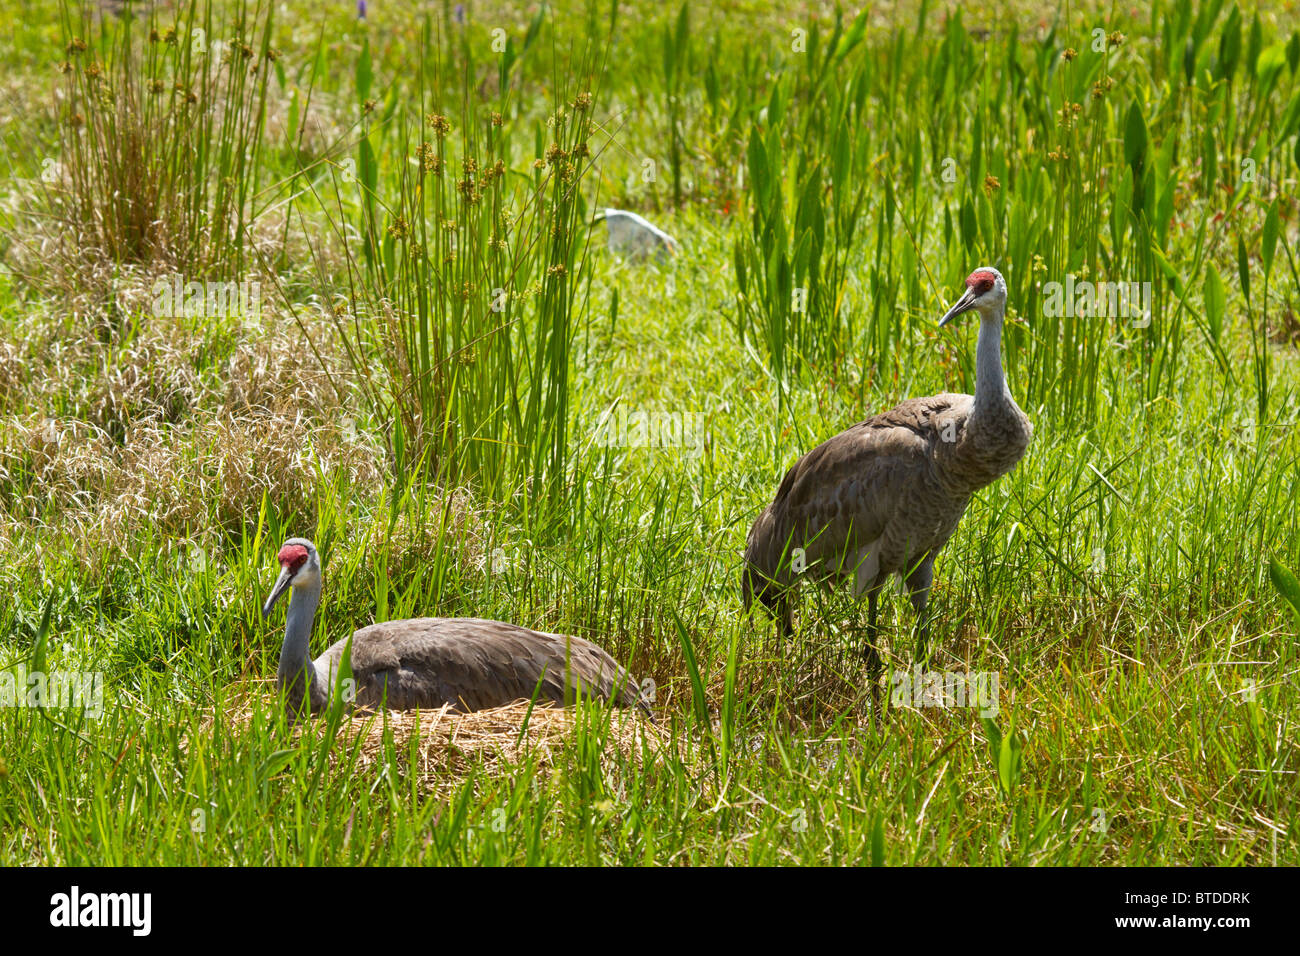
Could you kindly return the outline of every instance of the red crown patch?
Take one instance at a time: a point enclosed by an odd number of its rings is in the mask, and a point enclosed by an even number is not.
[[[306,547],[302,545],[292,544],[286,544],[279,551],[277,556],[278,560],[281,565],[292,565],[296,567],[306,560],[308,556],[308,552]]]

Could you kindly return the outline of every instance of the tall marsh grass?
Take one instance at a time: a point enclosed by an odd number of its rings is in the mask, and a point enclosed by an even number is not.
[[[248,234],[267,178],[261,155],[268,78],[275,72],[278,54],[271,44],[273,4],[263,2],[218,4],[205,0],[185,0],[173,8],[127,3],[120,17],[102,15],[91,4],[63,4],[61,14],[63,44],[59,157],[46,177],[48,206],[67,238],[71,256],[92,249],[113,264],[150,264],[156,260],[185,271],[188,277],[219,280],[243,276],[252,263]]]
[[[355,160],[356,177],[335,175],[324,204],[334,230],[362,237],[345,251],[345,299],[335,307],[336,320],[364,396],[383,429],[395,474],[407,477],[427,470],[442,482],[471,482],[485,495],[498,499],[525,490],[528,498],[555,498],[563,487],[569,458],[569,384],[576,304],[586,281],[588,203],[583,189],[592,167],[598,38],[571,59],[553,52],[554,96],[545,115],[521,107],[512,93],[512,64],[531,47],[542,21],[536,21],[518,53],[510,46],[499,57],[499,91],[493,102],[474,102],[457,80],[477,71],[472,54],[452,42],[443,24],[429,17],[422,24],[422,60],[412,82],[392,76],[386,108],[376,110],[368,39],[364,41],[354,81],[361,123]]]
[[[1136,375],[1149,401],[1175,394],[1186,325],[1205,326],[1201,290],[1215,261],[1239,260],[1241,288],[1253,345],[1252,372],[1262,421],[1268,405],[1269,375],[1265,307],[1252,298],[1251,272],[1259,261],[1266,282],[1275,260],[1293,261],[1284,217],[1295,215],[1279,188],[1296,174],[1293,153],[1300,121],[1300,35],[1265,37],[1258,14],[1247,24],[1237,7],[1213,0],[1200,6],[1154,4],[1151,17],[1161,34],[1134,40],[1100,22],[1086,31],[1060,23],[1031,36],[1013,25],[999,42],[985,41],[954,8],[937,43],[930,34],[899,25],[861,50],[863,16],[822,43],[815,28],[772,54],[778,64],[762,111],[752,115],[747,152],[752,229],[734,250],[742,332],[762,342],[777,377],[801,359],[825,371],[857,340],[866,344],[863,362],[886,374],[919,358],[899,338],[908,321],[935,318],[969,269],[986,262],[1004,270],[1013,316],[1006,357],[1013,383],[1031,406],[1064,423],[1094,417],[1103,381],[1118,375]],[[1137,316],[1046,309],[1046,285],[1072,276],[1084,281],[1137,283],[1152,293]],[[874,253],[865,264],[853,245],[873,222]],[[847,285],[851,262],[865,281]],[[1232,232],[1241,233],[1239,251],[1224,243]],[[791,101],[817,103],[817,109],[789,109]],[[1294,299],[1274,284],[1270,298]],[[866,323],[859,340],[852,316]],[[1291,93],[1274,95],[1286,77]],[[1217,217],[1220,193],[1229,200]],[[1210,305],[1221,324],[1222,305]]]

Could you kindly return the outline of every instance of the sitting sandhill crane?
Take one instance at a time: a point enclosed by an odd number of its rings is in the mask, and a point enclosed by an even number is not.
[[[541,632],[502,622],[470,618],[419,618],[384,622],[359,629],[352,636],[350,663],[354,681],[354,705],[399,709],[450,707],[464,713],[533,698],[571,704],[579,684],[584,693],[650,713],[648,704],[627,672],[602,649],[580,638]],[[338,641],[313,661],[308,652],[313,619],[320,600],[322,580],[319,557],[312,541],[291,537],[276,555],[282,570],[261,611],[268,618],[277,600],[292,588],[277,676],[291,715],[316,714],[328,707],[346,640]]]
[[[965,312],[978,311],[981,317],[976,353],[975,396],[949,393],[907,400],[834,436],[800,458],[785,476],[772,503],[757,517],[748,537],[741,588],[747,610],[756,596],[777,620],[781,637],[793,635],[790,598],[801,571],[825,583],[853,576],[854,597],[869,600],[866,659],[874,677],[880,670],[877,642],[877,598],[892,573],[904,578],[918,616],[918,659],[925,659],[929,624],[926,614],[935,556],[953,534],[973,494],[1011,470],[1024,454],[1032,434],[1032,425],[1010,395],[1001,363],[1000,346],[1006,299],[1005,280],[996,269],[984,267],[969,274],[963,294],[940,320],[941,327]]]
[[[596,211],[593,221],[606,221],[608,231],[607,248],[612,253],[626,257],[630,262],[638,262],[654,256],[661,262],[678,254],[679,242],[637,213],[610,208]]]

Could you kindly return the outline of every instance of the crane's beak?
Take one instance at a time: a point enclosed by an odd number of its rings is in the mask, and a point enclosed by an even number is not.
[[[262,607],[262,612],[264,619],[269,617],[274,606],[280,598],[290,589],[293,573],[288,566],[283,566],[280,574],[270,594]]]
[[[951,307],[943,317],[939,320],[938,325],[941,327],[947,324],[958,316],[974,308],[976,296],[973,290],[968,287],[960,298]]]

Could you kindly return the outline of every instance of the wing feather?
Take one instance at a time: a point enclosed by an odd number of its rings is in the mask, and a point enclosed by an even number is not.
[[[932,468],[932,450],[936,441],[955,441],[970,411],[971,395],[946,394],[907,400],[889,410],[860,422],[815,447],[796,462],[784,477],[772,503],[760,514],[749,534],[745,562],[767,579],[783,584],[789,581],[788,566],[793,548],[803,548],[808,565],[818,562],[825,568],[843,569],[844,563],[881,536],[893,513],[893,506]]]
[[[539,632],[508,623],[471,618],[419,618],[375,624],[357,631],[353,636],[352,663],[359,704],[378,705],[385,700],[390,709],[449,705],[464,712],[499,706],[532,697],[537,690],[539,701],[571,703],[580,684],[587,693],[650,712],[633,679],[608,653],[582,638]],[[344,641],[330,647],[317,663],[322,672],[332,674],[342,653]]]

